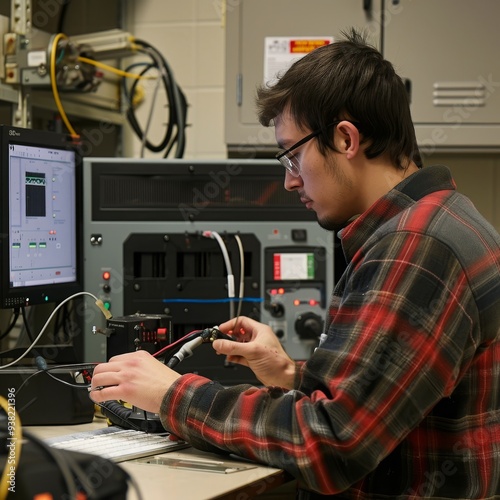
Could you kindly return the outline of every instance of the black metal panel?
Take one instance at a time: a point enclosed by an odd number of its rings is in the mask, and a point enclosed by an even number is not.
[[[180,160],[151,163],[139,161],[135,163],[93,162],[92,167],[92,220],[97,221],[136,221],[140,220],[155,221],[266,221],[315,220],[315,215],[305,209],[296,193],[285,191],[284,186],[284,168],[275,160],[222,160],[218,162],[197,162]]]
[[[123,245],[124,279],[124,310],[126,314],[145,313],[167,313],[173,317],[174,328],[179,332],[181,325],[196,324],[203,328],[217,324],[224,318],[228,317],[229,308],[227,282],[227,272],[221,251],[216,241],[198,234],[184,234],[138,233],[129,235]],[[245,251],[244,262],[244,297],[241,314],[254,316],[259,313],[261,304],[261,246],[254,234],[239,234]],[[235,295],[239,296],[239,281],[241,268],[238,256],[238,248],[234,235],[222,234],[232,264],[235,281]]]

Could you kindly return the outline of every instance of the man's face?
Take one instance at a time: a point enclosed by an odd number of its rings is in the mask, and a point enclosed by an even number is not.
[[[339,153],[328,149],[325,156],[320,153],[317,146],[317,138],[313,139],[293,150],[293,155],[300,166],[298,177],[286,170],[284,186],[288,191],[296,191],[307,209],[315,211],[320,226],[329,230],[337,230],[344,226],[349,219],[360,213],[358,182],[353,167],[345,158],[341,148]],[[276,120],[275,127],[276,139],[282,149],[288,149],[312,131],[299,128],[288,114],[284,113]],[[333,135],[338,132],[332,130]]]

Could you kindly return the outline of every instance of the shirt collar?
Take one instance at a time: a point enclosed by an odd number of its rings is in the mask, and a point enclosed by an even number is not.
[[[357,251],[376,229],[425,196],[431,193],[442,190],[456,190],[456,185],[447,166],[440,165],[422,168],[402,181],[385,195],[378,200],[366,211],[347,226],[338,232],[347,262],[349,262]]]

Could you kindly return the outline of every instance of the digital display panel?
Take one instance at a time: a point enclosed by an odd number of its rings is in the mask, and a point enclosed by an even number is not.
[[[313,280],[315,276],[315,272],[314,253],[274,253],[273,258],[273,278],[275,281],[298,280]]]
[[[0,241],[0,308],[8,308],[60,301],[82,290],[82,262],[81,241],[82,232],[81,175],[81,158],[77,149],[66,135],[7,126],[0,126],[0,150],[1,156],[0,169],[1,187],[0,220],[2,237]]]
[[[77,256],[76,251],[76,230],[75,155],[74,151],[10,144],[9,149],[9,173],[10,195],[9,219],[10,245],[10,286],[14,287],[40,285],[76,281]]]

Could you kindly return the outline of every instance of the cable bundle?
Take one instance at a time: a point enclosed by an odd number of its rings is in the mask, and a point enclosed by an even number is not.
[[[49,47],[50,71],[50,79],[53,96],[59,113],[70,134],[77,140],[80,136],[74,129],[67,116],[59,94],[61,80],[66,81],[63,59],[71,53],[74,60],[80,68],[89,68],[93,66],[123,77],[122,86],[127,105],[126,117],[133,130],[141,141],[141,158],[147,149],[155,153],[162,153],[164,158],[170,155],[175,146],[175,158],[182,158],[184,155],[186,140],[185,134],[187,114],[187,101],[183,92],[176,82],[171,67],[161,53],[154,47],[145,41],[138,39],[132,39],[132,51],[145,54],[150,58],[150,62],[141,62],[130,65],[125,71],[94,60],[83,52],[84,47],[73,47],[65,33],[58,33],[52,37]],[[139,80],[150,78],[147,74],[154,69],[159,75],[153,92],[151,104],[146,124],[143,129],[140,125],[135,113],[136,103],[136,97],[140,92],[138,85]],[[154,144],[148,139],[148,135],[155,107],[155,103],[160,86],[163,86],[166,94],[168,112],[164,136],[158,144]],[[92,80],[91,87],[95,90],[100,81],[94,81],[87,74],[86,85]],[[142,67],[141,71],[137,74],[130,71],[137,67]],[[134,80],[128,88],[127,79]]]
[[[125,79],[123,83],[124,92],[128,102],[127,118],[132,128],[142,143],[141,157],[145,148],[156,153],[162,152],[165,158],[170,154],[175,144],[175,158],[182,158],[185,150],[185,133],[187,113],[187,102],[184,94],[176,82],[171,68],[161,53],[150,44],[142,40],[134,39],[134,46],[137,51],[147,54],[152,60],[148,63],[134,63],[125,70],[129,72],[137,66],[144,66],[138,76],[143,77],[152,69],[158,70],[160,78],[155,89],[148,119],[144,131],[140,126],[135,114],[134,97],[138,90],[137,86],[139,79],[135,79],[128,90]],[[147,137],[158,89],[160,83],[163,84],[168,103],[168,114],[165,133],[163,138],[159,144],[152,144]]]

